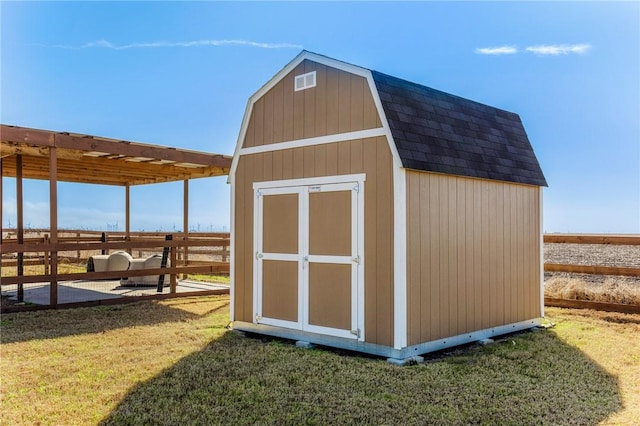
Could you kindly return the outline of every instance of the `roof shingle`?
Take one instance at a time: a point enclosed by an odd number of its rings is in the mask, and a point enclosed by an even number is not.
[[[394,139],[404,168],[543,186],[547,184],[520,119],[516,114],[377,72],[371,71]]]

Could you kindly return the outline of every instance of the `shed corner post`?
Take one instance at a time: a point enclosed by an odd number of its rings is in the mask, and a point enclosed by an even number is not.
[[[540,246],[539,249],[539,271],[540,279],[539,277],[540,293],[540,316],[544,318],[545,314],[544,287],[544,230],[543,223],[544,225],[543,214],[543,191],[544,187],[540,186],[539,189],[539,243]]]
[[[401,349],[407,346],[408,337],[407,286],[407,214],[406,181],[406,170],[399,164],[394,164],[393,182],[394,210],[394,238],[393,243],[394,267],[393,304],[394,312],[393,316],[394,346],[395,349]]]
[[[229,309],[230,321],[235,321],[235,274],[234,270],[235,260],[235,244],[234,240],[235,236],[235,180],[233,171],[233,167],[229,176],[228,182],[230,186],[230,213],[229,254],[229,266],[230,288],[230,304]]]

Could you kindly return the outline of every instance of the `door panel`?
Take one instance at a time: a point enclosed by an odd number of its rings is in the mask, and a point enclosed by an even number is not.
[[[309,264],[309,315],[308,322],[312,325],[348,330],[352,329],[351,295],[352,289],[352,266],[346,264],[313,263]]]
[[[262,267],[262,316],[269,318],[295,322],[298,322],[298,262],[268,260],[264,260]]]
[[[350,256],[352,252],[352,231],[351,227],[352,215],[352,196],[351,191],[335,191],[331,192],[319,192],[309,193],[309,255],[335,255]]]
[[[263,201],[263,247],[262,251],[266,253],[298,253],[298,244],[299,240],[298,229],[299,218],[298,217],[298,194],[265,195]]]
[[[255,308],[256,322],[277,326],[301,329],[301,314],[300,271],[301,265],[300,201],[299,190],[289,188],[287,189],[269,189],[258,192],[255,215],[256,243],[256,273],[254,282],[256,303]]]

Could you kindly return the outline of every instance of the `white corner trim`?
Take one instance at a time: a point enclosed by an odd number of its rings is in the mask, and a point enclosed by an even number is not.
[[[230,192],[231,204],[230,208],[231,212],[230,225],[230,297],[230,308],[229,306],[230,321],[235,321],[235,285],[236,287],[234,265],[235,267],[235,179],[230,179]]]
[[[406,246],[406,171],[403,167],[395,142],[390,129],[372,73],[368,70],[367,79],[385,134],[393,160],[394,233],[393,249],[394,259],[393,293],[394,297],[394,322],[393,326],[394,334],[394,349],[401,349],[407,346],[407,313]]]
[[[394,278],[393,282],[394,294],[394,349],[401,349],[407,346],[407,294],[406,231],[406,172],[404,168],[394,167],[393,174],[394,182],[394,239],[393,243],[394,249]]]
[[[545,316],[544,289],[544,239],[543,216],[543,188],[541,185],[539,188],[539,215],[540,251],[540,258],[539,262],[540,274],[540,316],[543,317]]]
[[[382,136],[386,134],[383,128],[374,128],[363,130],[329,135],[295,140],[240,149],[237,155],[246,155],[281,150],[332,143]]]

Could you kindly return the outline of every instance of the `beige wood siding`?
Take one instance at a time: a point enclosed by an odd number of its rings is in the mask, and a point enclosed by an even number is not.
[[[298,253],[298,198],[297,194],[283,194],[281,195],[270,195],[264,197],[263,206],[264,235],[263,236],[263,252],[270,253],[290,253],[294,254]]]
[[[407,171],[407,261],[408,341],[411,345],[496,326],[540,317],[540,248],[539,187],[413,171]]]
[[[298,266],[296,262],[265,260],[263,263],[263,291],[262,314],[265,317],[297,322],[298,312],[298,285],[297,274]]]
[[[382,127],[366,78],[307,60],[304,60],[256,102],[253,107],[243,144],[244,148],[314,137]],[[316,71],[316,87],[294,92],[294,77],[312,71]]]
[[[351,265],[339,264],[309,263],[309,298],[310,302],[309,311],[309,323],[315,325],[329,327],[346,330],[350,330],[351,324]]]
[[[252,186],[254,182],[360,173],[366,173],[365,197],[365,338],[367,342],[393,346],[393,206],[392,157],[385,136],[364,139],[240,156],[235,176],[234,232],[234,284],[235,298],[234,307],[236,320],[253,322],[253,214],[254,198]]]
[[[309,194],[309,254],[316,255],[350,256],[352,250],[351,239],[352,235],[351,222],[352,214],[351,207],[352,199],[350,191],[341,191],[337,192],[321,192]]]

